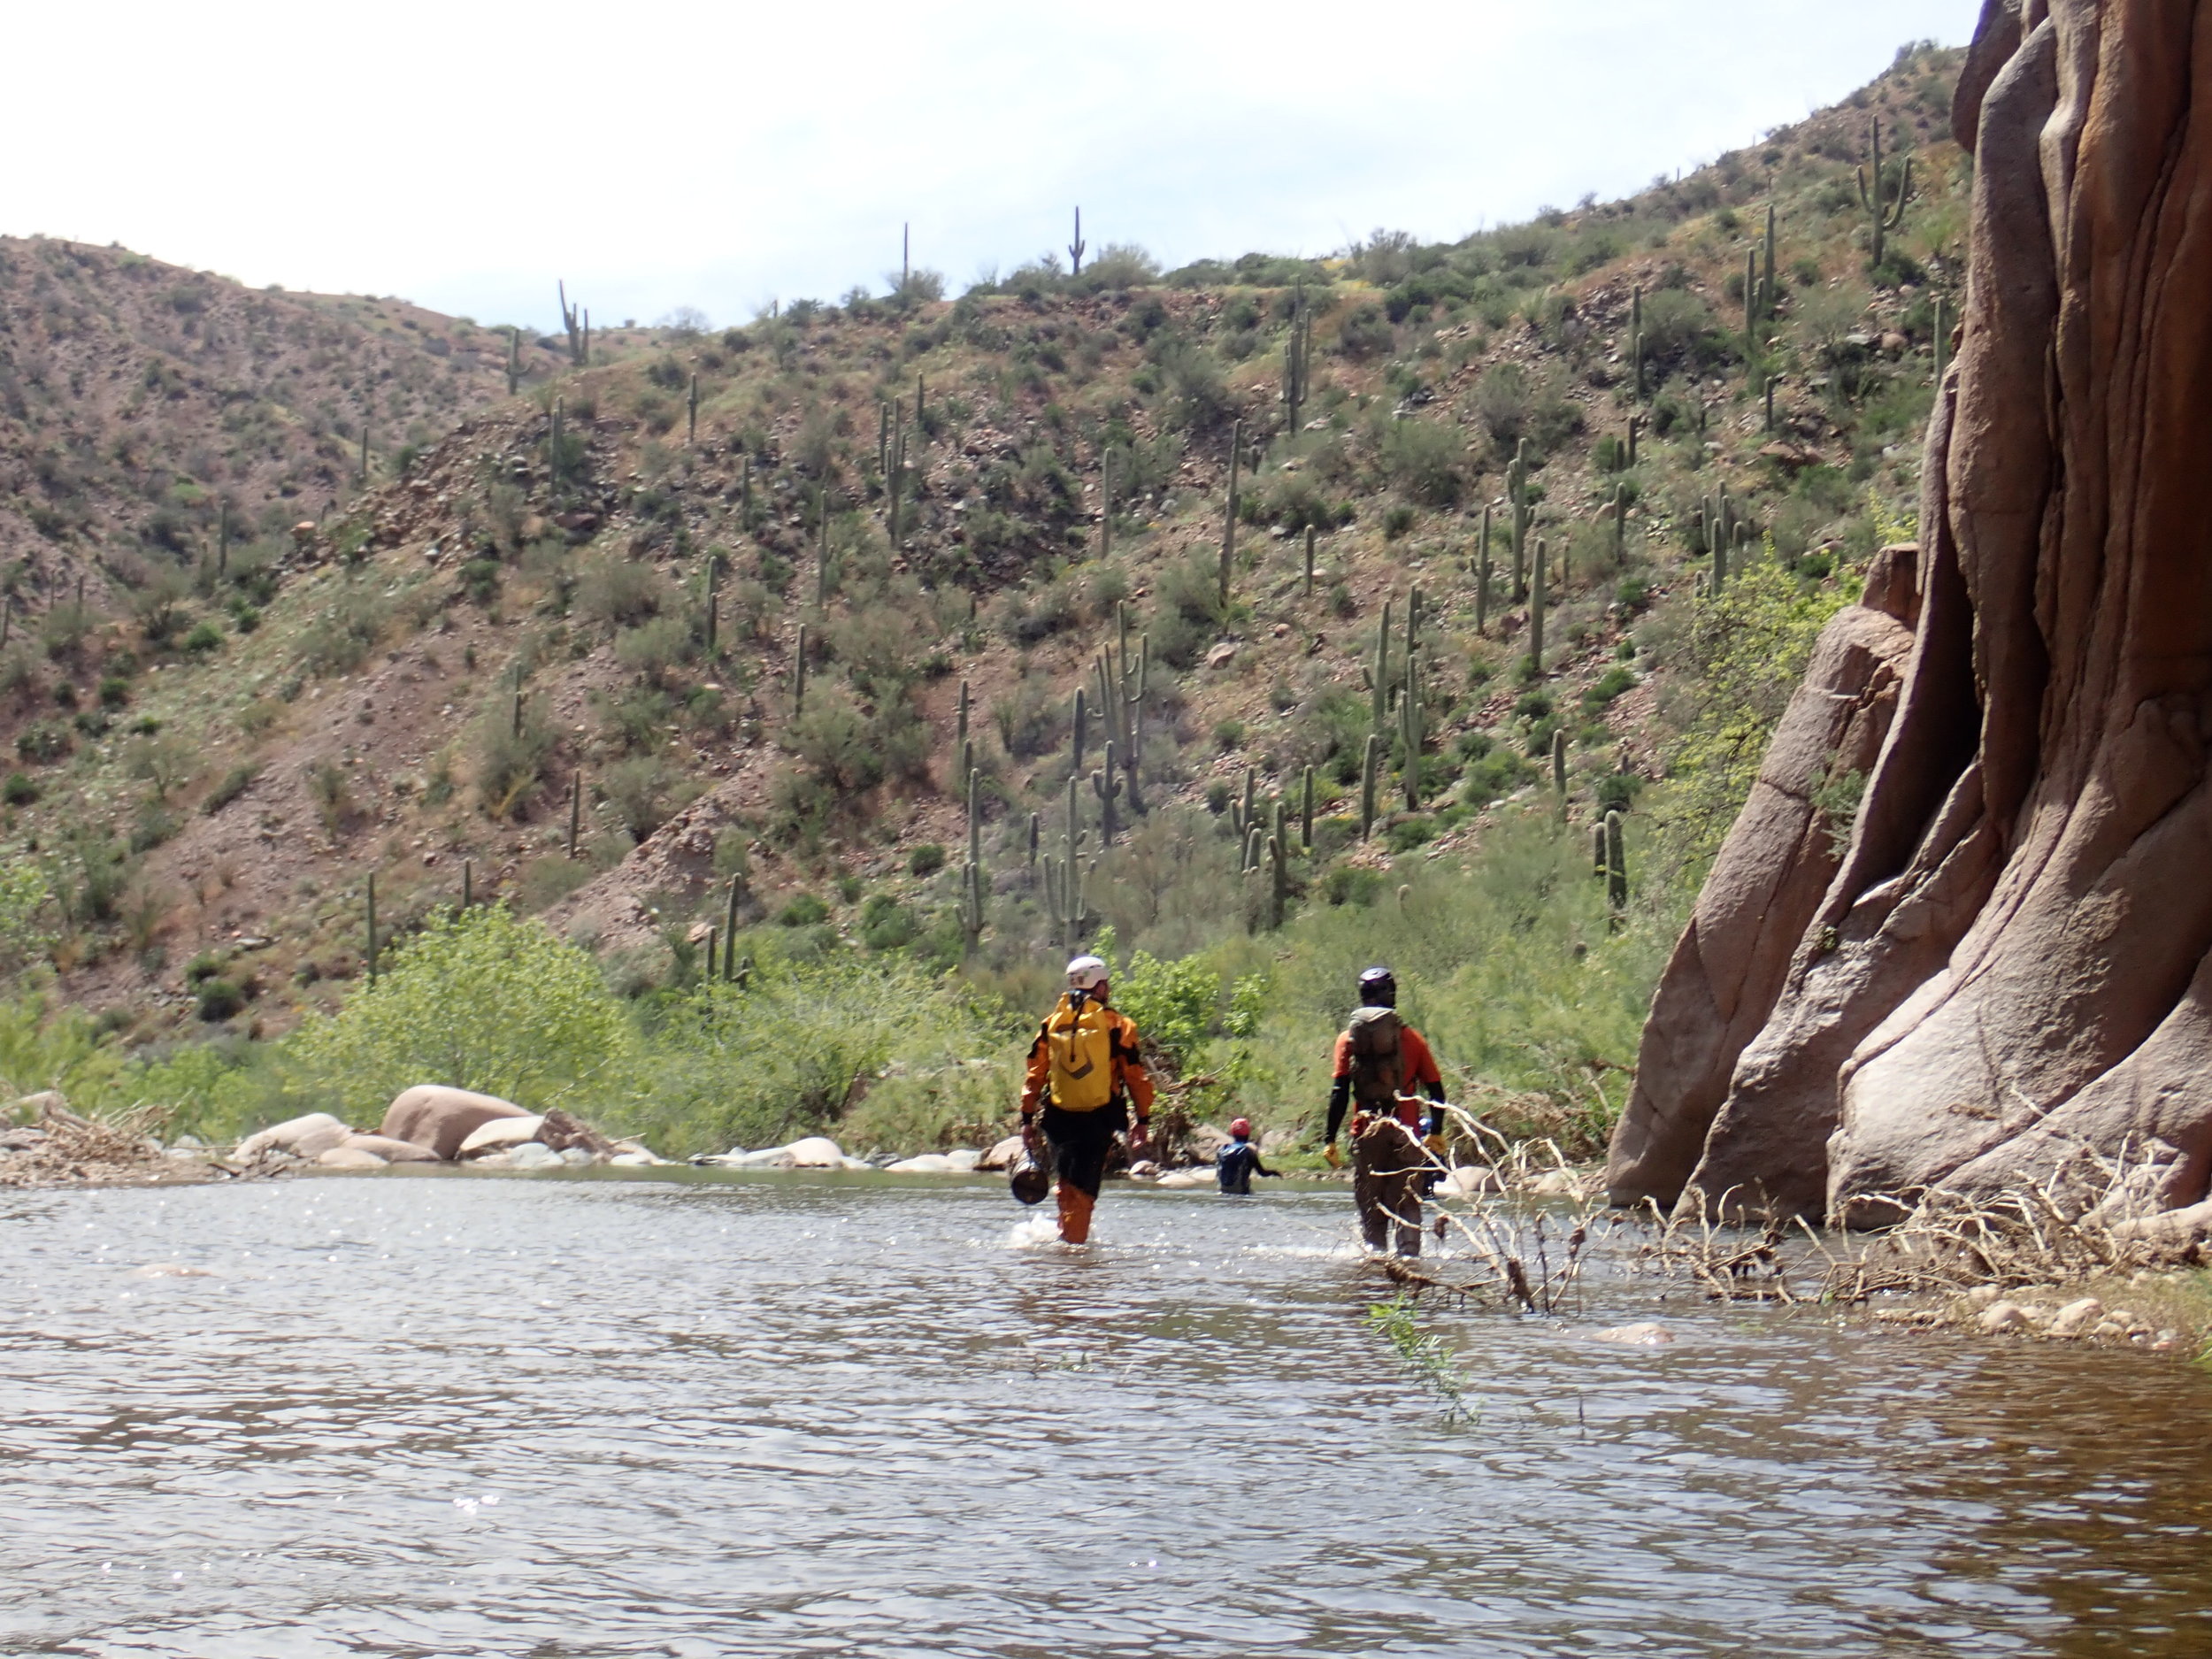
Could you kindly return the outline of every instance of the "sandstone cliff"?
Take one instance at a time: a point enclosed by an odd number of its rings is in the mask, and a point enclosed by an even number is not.
[[[2179,0],[1990,0],[1956,94],[1954,130],[1976,156],[1969,296],[1955,357],[1930,423],[1910,649],[1894,652],[1867,606],[1837,618],[1655,1002],[1635,1098],[1616,1136],[1609,1182],[1617,1200],[1777,1204],[1860,1221],[1892,1213],[1884,1198],[1941,1184],[1985,1191],[2049,1168],[2078,1147],[2157,1156],[2167,1204],[2201,1200],[2212,1169],[2212,526],[2201,507],[2202,394],[2212,371],[2212,8]],[[1849,842],[1831,876],[1801,804],[1810,743],[1861,744],[1884,727]]]

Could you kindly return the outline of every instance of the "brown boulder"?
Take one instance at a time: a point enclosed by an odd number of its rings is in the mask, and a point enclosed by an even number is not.
[[[464,1141],[480,1126],[496,1118],[530,1117],[522,1108],[495,1097],[444,1086],[425,1085],[406,1088],[390,1102],[379,1131],[380,1135],[431,1149],[440,1160],[455,1159]]]
[[[1932,1185],[1982,1194],[2051,1173],[2082,1150],[2155,1160],[2160,1202],[2194,1204],[2212,1180],[2212,520],[2201,508],[2202,388],[2212,380],[2212,251],[2200,204],[2212,198],[2212,27],[2195,7],[2032,6],[1990,0],[1960,85],[1954,121],[1976,149],[1967,287],[1956,354],[1930,420],[1922,501],[1921,609],[1897,710],[1863,796],[1843,863],[1804,929],[1769,1018],[1740,1052],[1693,1178],[1709,1197],[1731,1184],[1850,1220],[1880,1220]],[[1717,1061],[1701,1050],[1678,1057],[1647,1040],[1654,1070],[1639,1088],[1658,1100],[1701,1100]],[[1747,927],[1731,941],[1738,955],[1765,936]]]
[[[1916,608],[1912,575],[1916,548],[1884,549],[1868,579],[1865,599],[1832,618],[1815,647],[1805,680],[1785,712],[1745,808],[1717,859],[1690,922],[1660,982],[1642,1040],[1635,1088],[1613,1139],[1606,1173],[1614,1202],[1673,1202],[1691,1179],[1740,1053],[1767,1021],[1794,953],[1839,864],[1831,827],[1815,801],[1825,780],[1870,770],[1891,722]]]

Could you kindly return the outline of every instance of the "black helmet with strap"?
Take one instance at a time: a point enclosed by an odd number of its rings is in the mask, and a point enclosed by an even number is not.
[[[1360,1005],[1369,1007],[1394,1007],[1397,998],[1397,987],[1393,971],[1388,966],[1378,965],[1364,970],[1359,977],[1358,987]]]

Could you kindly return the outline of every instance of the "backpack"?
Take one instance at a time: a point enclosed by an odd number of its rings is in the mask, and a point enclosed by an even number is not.
[[[1046,1022],[1051,1103],[1065,1110],[1092,1110],[1107,1104],[1116,1092],[1112,1063],[1113,1017],[1103,1005],[1089,999],[1064,996]]]
[[[1362,1007],[1354,1013],[1346,1033],[1351,1062],[1350,1078],[1355,1100],[1363,1109],[1389,1110],[1395,1106],[1402,1079],[1401,1041],[1402,1024],[1395,1010],[1385,1007]]]

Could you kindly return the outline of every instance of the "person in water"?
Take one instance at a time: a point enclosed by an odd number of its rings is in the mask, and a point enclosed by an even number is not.
[[[1259,1149],[1251,1143],[1251,1126],[1248,1119],[1239,1117],[1229,1125],[1230,1141],[1217,1150],[1216,1160],[1218,1188],[1223,1194],[1250,1195],[1252,1176],[1277,1178],[1281,1172],[1267,1170],[1261,1161]]]
[[[1336,1043],[1324,1154],[1337,1163],[1334,1144],[1348,1107],[1356,1108],[1351,1122],[1356,1205],[1366,1246],[1383,1252],[1394,1222],[1398,1255],[1417,1257],[1420,1249],[1422,1198],[1431,1182],[1430,1151],[1444,1131],[1444,1092],[1435,1058],[1420,1033],[1401,1019],[1396,1011],[1397,986],[1387,966],[1365,970],[1358,982],[1359,1006]],[[1432,1103],[1425,1146],[1417,1087],[1425,1091]]]
[[[1142,1059],[1134,1022],[1110,1007],[1107,965],[1096,956],[1080,956],[1067,964],[1067,989],[1041,1024],[1029,1055],[1020,1107],[1023,1141],[1033,1156],[1048,1143],[1057,1174],[1056,1195],[1061,1240],[1072,1245],[1087,1241],[1095,1202],[1116,1136],[1125,1132],[1133,1156],[1147,1147],[1155,1091]]]

